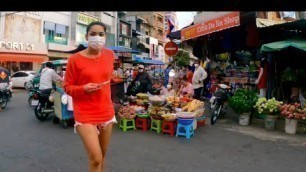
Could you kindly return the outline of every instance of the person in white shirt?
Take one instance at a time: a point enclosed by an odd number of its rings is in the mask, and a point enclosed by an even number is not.
[[[196,99],[200,99],[202,90],[203,88],[203,81],[207,78],[207,74],[203,67],[200,66],[200,61],[196,61],[194,65],[195,67],[195,69],[192,80],[192,84],[194,89],[194,98]]]
[[[40,77],[40,84],[39,88],[40,92],[44,95],[50,95],[51,92],[53,88],[52,83],[54,81],[59,81],[63,82],[63,78],[58,75],[57,74],[52,68],[53,66],[52,62],[48,62],[47,61],[46,66],[41,72]],[[43,101],[42,104],[43,107],[45,101]]]
[[[117,74],[119,78],[123,78],[124,76],[124,74],[122,66],[119,66],[117,70]]]

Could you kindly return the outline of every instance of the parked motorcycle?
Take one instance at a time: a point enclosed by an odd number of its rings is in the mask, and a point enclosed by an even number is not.
[[[49,93],[40,91],[37,90],[33,95],[33,98],[32,105],[35,106],[34,113],[35,111],[35,115],[38,120],[43,121],[50,115],[48,114],[54,113],[54,110],[53,105],[54,105],[53,101],[54,101],[52,96],[49,95],[51,95],[50,91]]]
[[[211,119],[211,125],[213,125],[215,124],[217,120],[220,116],[224,108],[224,102],[227,101],[227,100],[229,96],[229,91],[231,87],[224,84],[218,84],[218,88],[214,94],[211,98],[210,100],[212,112]]]
[[[5,108],[12,97],[12,93],[10,87],[10,85],[8,84],[4,86],[1,86],[0,91],[0,103],[1,109],[4,109]]]

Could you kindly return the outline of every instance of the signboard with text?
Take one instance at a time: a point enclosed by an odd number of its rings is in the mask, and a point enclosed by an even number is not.
[[[78,18],[78,23],[80,23],[86,25],[90,24],[92,22],[97,21],[101,21],[101,19],[90,16],[80,13],[78,13],[78,17],[77,20]]]
[[[218,18],[207,21],[200,23],[197,24],[181,30],[181,41],[182,41],[194,38],[212,33],[218,31],[226,29],[232,27],[239,26],[240,24],[240,17],[239,12],[234,12],[227,14]]]

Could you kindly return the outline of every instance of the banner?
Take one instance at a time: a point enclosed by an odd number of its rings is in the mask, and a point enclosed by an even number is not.
[[[240,24],[240,17],[239,12],[233,12],[220,17],[215,19],[200,23],[197,24],[181,30],[181,41],[182,41],[194,38],[212,33],[218,31],[233,27],[241,25]]]

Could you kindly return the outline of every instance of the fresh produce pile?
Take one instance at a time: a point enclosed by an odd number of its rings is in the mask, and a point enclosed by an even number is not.
[[[182,111],[193,112],[199,109],[204,107],[204,102],[194,99],[192,101],[187,104],[187,105],[182,108]]]
[[[159,119],[161,118],[161,116],[166,114],[165,108],[164,107],[156,106],[149,106],[148,111],[148,112],[150,115],[151,116],[154,118]]]
[[[144,93],[140,93],[136,94],[137,98],[140,99],[148,99],[149,97],[149,95]]]
[[[179,97],[169,96],[168,98],[167,96],[167,101],[168,103],[174,105],[172,106],[176,108],[177,107],[179,107],[180,103],[180,98]]]
[[[302,108],[301,105],[302,104],[296,103],[294,104],[288,104],[280,105],[279,108],[280,112],[281,110],[281,115],[289,119],[300,119],[305,120],[306,118],[306,108]]]
[[[167,113],[163,115],[162,114],[162,118],[166,121],[172,121],[176,120],[176,115],[172,113]]]
[[[136,114],[136,111],[133,107],[129,106],[122,106],[119,110],[118,115],[121,117],[119,118],[127,119],[131,119],[135,118]]]
[[[270,114],[274,113],[278,111],[278,107],[284,103],[279,101],[277,101],[273,96],[273,98],[268,100],[264,97],[260,98],[259,98],[254,107],[255,108],[257,109],[259,113],[263,113],[264,112],[265,114],[269,114],[270,112]]]

